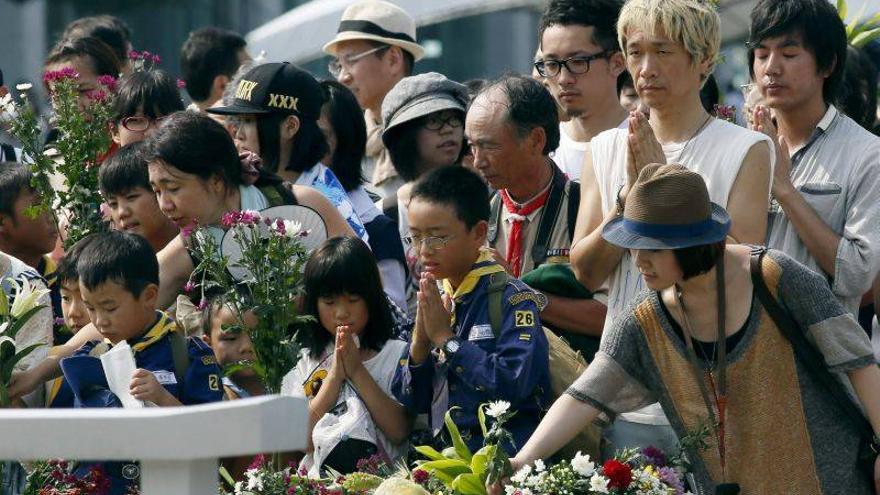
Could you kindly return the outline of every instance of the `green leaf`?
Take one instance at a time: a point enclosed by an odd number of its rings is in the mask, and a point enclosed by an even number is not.
[[[10,309],[9,306],[8,296],[6,294],[4,290],[0,290],[0,315],[4,316],[9,314]]]
[[[489,445],[483,447],[473,455],[470,465],[472,472],[483,480],[485,479],[485,474],[488,468],[489,461],[494,453],[494,446]]]
[[[431,446],[423,445],[425,446],[419,446],[413,447],[416,451],[431,460],[442,460],[447,458]]]
[[[452,484],[452,488],[463,495],[487,495],[487,491],[484,483],[480,479],[479,477],[473,474],[464,474],[457,477]]]
[[[228,471],[224,466],[220,466],[219,473],[224,482],[228,484],[230,488],[233,488],[235,484],[234,480]]]
[[[4,383],[8,383],[10,381],[12,373],[16,364],[26,357],[37,348],[43,345],[41,342],[27,347],[14,355],[9,361],[2,364],[2,368],[0,368],[0,378]]]
[[[19,330],[38,312],[46,306],[38,305],[23,313],[20,317],[15,318],[13,322],[4,333],[7,336],[14,338]]]
[[[432,472],[441,472],[448,475],[453,478],[461,474],[467,473],[471,473],[470,465],[463,461],[456,459],[445,459],[441,460],[424,462],[419,467],[425,470]]]
[[[847,15],[848,9],[846,0],[837,0],[836,4],[836,8],[838,12],[841,19],[845,21]]]
[[[851,43],[854,47],[858,48],[862,47],[866,45],[875,39],[880,38],[880,27],[866,31],[862,32],[857,35],[852,39]]]
[[[478,418],[478,422],[482,432],[484,439],[488,434],[488,430],[486,424],[486,419],[484,409],[488,404],[484,403],[479,405],[477,410]]]
[[[447,428],[450,434],[451,439],[456,452],[463,461],[470,462],[472,455],[467,446],[463,440],[459,431],[451,416],[451,412],[456,409],[461,409],[458,407],[453,407],[446,412],[444,420]]]

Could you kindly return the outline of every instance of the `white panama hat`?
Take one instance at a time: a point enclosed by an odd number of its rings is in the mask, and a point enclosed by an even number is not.
[[[414,19],[397,5],[381,0],[366,0],[349,6],[343,13],[335,38],[323,46],[323,51],[331,55],[335,55],[336,45],[341,42],[352,40],[371,40],[399,47],[413,55],[415,62],[424,57],[424,48],[416,42],[416,28]]]

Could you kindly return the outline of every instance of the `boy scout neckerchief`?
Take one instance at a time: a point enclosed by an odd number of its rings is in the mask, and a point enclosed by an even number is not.
[[[458,288],[453,288],[448,278],[443,280],[443,284],[444,292],[450,295],[455,301],[471,292],[483,276],[498,272],[504,271],[503,267],[495,262],[492,256],[487,251],[483,250],[474,264],[470,272],[467,274]],[[483,266],[477,266],[485,263],[490,263]]]
[[[543,207],[547,201],[551,188],[549,184],[548,187],[536,197],[522,205],[519,205],[513,201],[506,189],[502,189],[500,192],[501,199],[506,209],[510,215],[511,223],[511,229],[508,238],[506,261],[511,268],[514,277],[519,277],[522,265],[522,228],[529,215],[534,212]]]
[[[135,343],[131,345],[132,351],[136,353],[143,350],[157,342],[164,336],[170,332],[177,331],[177,324],[166,313],[159,312],[160,317],[156,324],[144,335]],[[110,343],[108,339],[105,339],[105,342]]]

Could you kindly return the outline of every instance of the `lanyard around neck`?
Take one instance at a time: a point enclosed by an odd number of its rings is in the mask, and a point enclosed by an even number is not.
[[[697,382],[705,405],[708,411],[718,443],[718,449],[722,474],[722,478],[726,478],[725,469],[725,436],[727,396],[726,391],[726,364],[727,357],[725,324],[726,314],[726,296],[724,274],[724,257],[723,252],[716,265],[716,285],[718,301],[717,306],[717,338],[715,344],[717,350],[712,357],[713,361],[711,369],[707,372],[700,362],[695,352],[691,327],[689,320],[681,299],[679,288],[675,287],[674,293],[682,318],[682,333],[685,341],[688,359]],[[712,387],[711,394],[704,378],[706,373]],[[716,371],[717,379],[712,376],[712,371]]]

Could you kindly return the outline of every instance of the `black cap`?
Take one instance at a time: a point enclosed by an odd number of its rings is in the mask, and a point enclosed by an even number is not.
[[[324,93],[318,81],[310,74],[304,70],[287,62],[262,64],[253,68],[242,77],[237,86],[233,104],[229,106],[210,108],[206,112],[224,115],[285,113],[298,115],[315,120],[319,118],[324,99]]]

